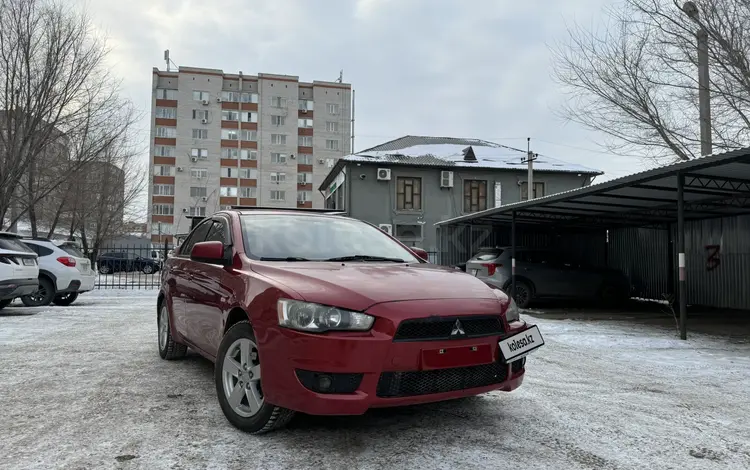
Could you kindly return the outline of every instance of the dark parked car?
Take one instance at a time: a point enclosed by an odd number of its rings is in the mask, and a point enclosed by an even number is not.
[[[215,363],[214,377],[219,403],[228,421],[246,432],[264,432],[284,425],[296,411],[320,415],[359,415],[371,408],[426,403],[480,394],[493,390],[512,391],[521,385],[525,370],[525,355],[544,344],[538,328],[521,321],[504,293],[457,269],[427,263],[425,250],[408,248],[372,224],[344,217],[291,211],[227,210],[200,222],[173,256],[166,260],[157,305],[158,344],[161,358],[174,359],[184,356],[188,346]]]
[[[151,274],[159,271],[161,265],[159,261],[139,256],[129,252],[108,252],[99,256],[97,260],[98,271],[102,274],[108,274],[120,271],[141,271],[146,274]]]
[[[628,278],[619,270],[589,266],[559,251],[516,247],[516,291],[515,300],[520,308],[526,308],[535,299],[567,299],[600,300],[609,304],[629,298],[630,286]],[[491,285],[508,293],[511,286],[511,247],[483,248],[466,263],[466,271]]]

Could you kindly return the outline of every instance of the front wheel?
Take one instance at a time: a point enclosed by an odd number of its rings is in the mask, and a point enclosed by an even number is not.
[[[53,304],[60,306],[68,306],[72,304],[76,300],[78,296],[78,292],[71,292],[69,293],[63,294],[56,296],[53,300]]]
[[[245,320],[232,326],[225,334],[220,344],[215,365],[215,381],[219,403],[228,421],[240,430],[250,433],[260,434],[285,426],[294,415],[294,411],[279,407],[266,402],[262,387],[260,360],[257,343],[251,325]]]
[[[99,266],[99,270],[100,274],[106,275],[112,272],[112,271],[109,265],[105,264]]]
[[[11,303],[13,299],[6,299],[4,300],[0,300],[0,311]]]
[[[154,272],[154,268],[152,265],[148,264],[147,264],[142,267],[142,272],[145,274],[151,274]]]
[[[32,294],[26,296],[22,296],[21,299],[24,305],[28,307],[36,307],[49,305],[53,301],[56,292],[55,287],[51,280],[44,278],[40,278],[38,290]]]
[[[180,343],[176,342],[172,336],[169,321],[169,313],[166,299],[162,302],[157,321],[159,354],[162,359],[171,360],[181,358],[185,356],[187,352],[187,346]]]

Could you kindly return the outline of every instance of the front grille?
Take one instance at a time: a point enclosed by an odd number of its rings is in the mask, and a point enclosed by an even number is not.
[[[385,372],[381,374],[377,388],[377,396],[384,398],[404,397],[440,393],[486,386],[501,383],[507,378],[507,365],[495,363],[467,367],[421,371],[399,372]]]
[[[463,317],[433,317],[405,320],[400,324],[394,336],[394,341],[424,341],[454,339],[474,338],[483,336],[500,335],[504,332],[503,325],[499,316],[467,316]],[[455,328],[458,319],[464,334],[451,335]]]

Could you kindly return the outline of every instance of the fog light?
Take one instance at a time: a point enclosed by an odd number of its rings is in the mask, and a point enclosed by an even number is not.
[[[328,391],[330,388],[332,384],[332,380],[330,376],[326,375],[320,375],[318,378],[318,389],[323,392]]]

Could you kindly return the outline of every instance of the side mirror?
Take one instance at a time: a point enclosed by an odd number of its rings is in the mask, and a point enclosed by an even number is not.
[[[206,242],[200,242],[195,244],[192,249],[190,255],[190,259],[194,261],[202,262],[211,264],[226,265],[226,261],[224,257],[224,246],[222,242],[218,241],[208,241]]]
[[[418,257],[425,261],[429,261],[429,256],[427,252],[424,249],[416,247],[411,247],[411,251]]]

